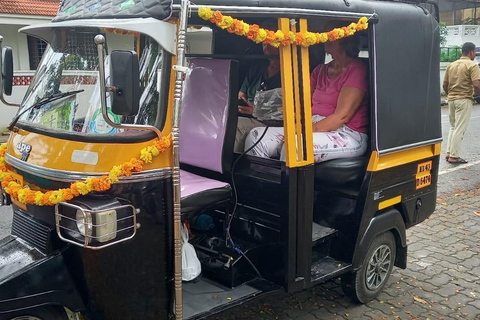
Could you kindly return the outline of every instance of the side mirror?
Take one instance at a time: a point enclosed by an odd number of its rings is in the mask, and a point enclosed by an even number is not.
[[[12,95],[13,79],[13,51],[11,47],[4,47],[2,51],[2,87],[3,93],[8,96]]]
[[[122,50],[115,50],[111,52],[111,73],[110,71],[111,79],[110,79],[112,102],[112,112],[118,115],[131,116],[137,115],[139,108],[139,93],[140,89],[139,82],[139,64],[137,55],[134,51]]]

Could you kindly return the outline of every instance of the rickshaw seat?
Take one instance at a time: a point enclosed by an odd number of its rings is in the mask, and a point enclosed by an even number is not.
[[[181,194],[181,209],[182,215],[192,215],[216,205],[223,204],[231,200],[232,196],[232,191],[229,180],[238,115],[237,95],[239,90],[238,83],[238,61],[222,59],[191,59],[189,66],[191,72],[186,79],[181,110],[180,132]]]
[[[360,157],[345,158],[339,159],[335,159],[318,163],[315,164],[315,182],[324,185],[332,186],[351,185],[359,186],[361,183],[365,174],[369,158],[365,155]]]
[[[231,196],[231,188],[228,183],[203,177],[183,170],[180,171],[181,181],[181,209],[182,213],[199,212],[212,205],[216,205],[229,200]]]

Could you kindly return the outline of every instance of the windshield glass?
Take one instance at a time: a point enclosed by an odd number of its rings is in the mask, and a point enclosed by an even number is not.
[[[159,102],[164,94],[161,85],[163,60],[166,55],[163,49],[154,40],[147,36],[122,30],[92,29],[81,29],[76,28],[56,30],[52,42],[47,48],[40,64],[22,103],[22,108],[19,112],[19,122],[37,127],[62,131],[98,135],[121,134],[125,131],[113,128],[106,124],[102,117],[97,46],[94,42],[94,37],[99,34],[103,34],[106,38],[106,52],[105,59],[106,81],[109,86],[109,53],[113,50],[119,49],[136,51],[139,55],[140,77],[140,106],[138,115],[131,117],[123,117],[113,114],[110,110],[111,102],[107,93],[107,109],[111,120],[117,123],[129,123],[155,125],[163,122],[157,115],[165,113],[159,111]],[[130,135],[135,134],[132,129]]]

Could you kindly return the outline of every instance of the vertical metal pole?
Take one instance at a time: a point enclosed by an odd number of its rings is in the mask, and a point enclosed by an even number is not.
[[[174,279],[175,301],[175,315],[177,320],[183,319],[182,275],[181,239],[181,214],[180,201],[181,197],[180,184],[179,133],[180,115],[185,62],[185,41],[187,25],[187,19],[189,4],[189,0],[181,0],[181,6],[177,48],[177,60],[174,96],[173,121],[172,130],[173,154],[173,164],[172,177],[173,181],[174,215],[173,219],[174,223]]]
[[[3,58],[3,40],[4,40],[3,36],[0,36],[0,95],[4,96],[3,95]]]

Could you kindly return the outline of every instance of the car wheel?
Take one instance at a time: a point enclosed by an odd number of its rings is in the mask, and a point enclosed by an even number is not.
[[[57,306],[47,306],[43,307],[35,308],[28,310],[20,311],[8,316],[8,317],[4,318],[0,316],[1,320],[44,320],[67,320],[69,319],[63,307]]]
[[[395,238],[391,232],[386,232],[377,236],[370,245],[361,268],[355,272],[343,275],[341,281],[343,290],[346,295],[357,302],[365,303],[377,297],[384,287],[388,280],[392,271],[396,255],[396,249]]]

